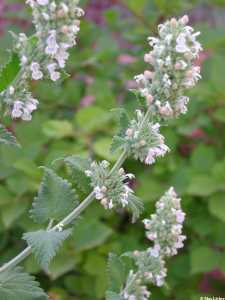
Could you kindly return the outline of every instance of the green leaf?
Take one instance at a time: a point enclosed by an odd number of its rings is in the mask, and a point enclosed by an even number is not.
[[[218,218],[222,221],[225,222],[225,199],[224,194],[220,193],[222,194],[217,194],[213,196],[209,199],[209,210],[212,214],[213,215]]]
[[[72,185],[66,180],[58,176],[52,169],[44,168],[45,172],[43,177],[37,197],[36,196],[33,203],[33,207],[31,211],[31,215],[34,220],[39,223],[44,223],[52,219],[59,221],[69,213],[77,204],[77,197],[75,192],[76,191],[72,189]]]
[[[116,255],[117,254],[110,253],[109,255],[107,269],[108,273],[109,289],[115,292],[120,292],[120,291],[126,280],[126,274],[125,267],[121,258]]]
[[[90,133],[91,133],[95,132],[99,130],[104,130],[107,125],[111,120],[111,116],[105,110],[100,107],[92,105],[81,109],[76,113],[76,120],[78,124],[78,126],[82,128],[82,132],[83,131]]]
[[[74,135],[74,132],[72,124],[70,122],[61,120],[52,120],[45,122],[43,126],[43,131],[45,135],[51,138],[60,139],[66,137],[70,137]]]
[[[203,145],[199,145],[199,146],[195,148],[195,149],[192,153],[191,159],[191,163],[195,170],[199,171],[204,172],[210,171],[214,164],[216,159],[216,155],[214,149],[211,147]]]
[[[134,222],[139,218],[141,213],[143,212],[144,208],[142,201],[137,197],[133,194],[132,193],[129,197],[128,206],[129,209],[132,213],[132,222]]]
[[[119,136],[114,136],[112,142],[110,149],[111,152],[113,153],[117,151],[119,149],[123,149],[126,145],[126,140],[123,138]]]
[[[6,129],[1,123],[0,126],[0,144],[4,144],[20,147],[20,146],[17,141],[15,137],[13,136],[11,132]]]
[[[122,300],[119,294],[115,293],[111,291],[107,291],[106,294],[106,300]]]
[[[20,61],[18,56],[16,53],[12,53],[9,60],[5,66],[0,71],[0,92],[4,91],[13,80],[14,80],[20,69]]]
[[[187,192],[191,195],[202,196],[208,196],[212,194],[220,189],[220,186],[217,181],[213,180],[215,179],[206,175],[198,175],[196,176],[192,176],[192,180],[188,188]]]
[[[111,149],[111,145],[112,141],[111,138],[105,137],[101,138],[100,138],[94,143],[93,148],[95,153],[99,156],[109,161],[115,161],[118,159],[119,155],[118,153],[112,155]]]
[[[113,109],[113,112],[115,112],[117,116],[119,124],[119,131],[118,135],[121,136],[123,136],[128,128],[130,123],[130,118],[126,110],[127,109],[125,109],[121,107],[122,108],[119,108]]]
[[[22,238],[27,241],[28,245],[31,247],[36,259],[43,269],[48,269],[49,264],[52,259],[56,254],[56,253],[64,240],[68,238],[72,231],[70,228],[66,230],[60,232],[58,231],[50,231],[40,230],[38,231],[25,233]]]
[[[104,243],[107,238],[112,234],[112,232],[111,228],[96,220],[89,220],[91,219],[86,220],[84,219],[79,222],[78,226],[78,230],[75,231],[73,235],[73,239],[75,243],[75,247],[76,251],[81,251],[90,249],[95,247]]]
[[[39,286],[39,283],[35,281],[34,277],[22,271],[22,268],[18,267],[14,269],[10,269],[4,272],[0,273],[0,299],[3,300],[41,300],[48,299],[48,297],[44,292]]]
[[[25,213],[27,211],[28,203],[27,201],[10,201],[10,202],[3,206],[1,214],[3,224],[6,229],[10,228],[15,221],[19,219],[19,217]]]
[[[90,164],[89,160],[82,157],[80,156],[74,155],[72,156],[66,157],[64,160],[67,165],[71,168],[72,172],[72,176],[75,183],[82,192],[87,193],[90,191],[90,179],[86,176],[85,171],[85,170],[89,169],[90,165]]]
[[[204,246],[203,246],[196,248],[191,251],[191,274],[208,272],[217,267],[217,261],[218,257],[216,252],[209,248]]]

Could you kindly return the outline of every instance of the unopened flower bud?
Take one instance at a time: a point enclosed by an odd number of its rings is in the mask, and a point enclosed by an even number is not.
[[[149,93],[146,97],[147,104],[150,105],[153,101],[153,96],[150,94]]]
[[[107,207],[108,201],[108,199],[107,198],[103,198],[100,202],[104,207]]]
[[[186,15],[184,15],[180,20],[183,25],[186,25],[189,21],[189,17]]]
[[[126,134],[128,137],[132,137],[133,135],[133,130],[130,128],[128,128],[126,132]]]
[[[61,32],[65,34],[67,34],[69,31],[69,27],[66,25],[65,25],[61,27]]]
[[[148,79],[148,80],[153,78],[154,73],[148,70],[147,69],[144,73],[145,78]]]
[[[120,176],[124,175],[125,172],[123,168],[120,168],[118,173],[119,173]]]
[[[154,61],[153,57],[151,53],[148,53],[144,55],[144,60],[147,64],[148,63],[152,64]]]
[[[145,146],[146,145],[146,141],[144,140],[142,140],[138,143],[142,146]]]
[[[177,25],[177,20],[174,18],[172,18],[170,22],[170,24],[174,27],[178,26]]]

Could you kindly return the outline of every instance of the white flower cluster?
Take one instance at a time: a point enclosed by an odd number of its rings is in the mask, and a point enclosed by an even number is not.
[[[150,64],[150,69],[135,77],[139,90],[141,96],[146,98],[147,104],[152,106],[154,112],[164,118],[168,118],[176,116],[186,113],[187,109],[188,97],[184,95],[186,89],[192,88],[201,77],[200,72],[200,67],[194,65],[195,60],[202,49],[201,44],[196,40],[200,32],[194,32],[194,30],[191,26],[187,26],[188,18],[186,15],[178,20],[174,19],[174,18],[158,26],[159,38],[149,37],[149,43],[153,48],[153,50],[145,55],[145,62]]]
[[[60,69],[63,69],[69,56],[68,49],[76,45],[76,38],[80,28],[80,23],[79,18],[84,15],[84,11],[78,7],[79,0],[65,0],[61,1],[57,0],[42,0],[44,1],[27,0],[27,3],[31,6],[33,13],[33,22],[36,28],[36,32],[38,39],[38,44],[37,46],[40,51],[45,54],[45,57],[42,56],[37,62],[33,59],[30,63],[31,74],[33,79],[37,80],[42,78],[44,74],[47,74],[53,82],[60,78]],[[26,55],[24,55],[25,59],[26,62]]]
[[[151,294],[145,285],[141,285],[141,281],[142,282],[138,275],[131,270],[129,273],[127,280],[126,285],[120,296],[121,300],[148,300]]]
[[[123,168],[121,168],[117,171],[111,173],[109,168],[110,164],[105,160],[99,163],[96,162],[92,162],[90,170],[86,170],[85,173],[87,176],[91,178],[91,185],[94,189],[95,196],[98,201],[103,205],[105,209],[110,209],[120,207],[125,207],[129,205],[129,201],[133,196],[133,190],[129,186],[129,180],[135,177],[133,174],[126,174]]]
[[[25,2],[31,6],[33,15],[33,22],[35,26],[36,32],[33,36],[29,38],[23,33],[18,35],[13,34],[15,41],[15,51],[19,54],[21,69],[11,86],[1,93],[1,95],[11,114],[12,118],[21,118],[24,120],[30,120],[32,111],[37,108],[38,101],[34,99],[29,91],[29,79],[38,80],[45,78],[49,78],[53,81],[59,80],[61,75],[61,71],[64,67],[69,55],[68,50],[76,44],[76,38],[80,28],[80,23],[79,18],[84,15],[84,11],[78,7],[79,0],[28,0]]]
[[[152,215],[150,219],[146,219],[143,221],[147,231],[146,235],[148,239],[154,242],[154,248],[159,255],[166,256],[172,256],[177,254],[178,250],[184,246],[183,241],[187,238],[182,233],[183,223],[185,219],[185,213],[182,211],[180,203],[181,199],[177,197],[177,195],[172,186],[161,198],[156,204],[156,213]]]
[[[142,162],[144,162],[149,165],[154,163],[157,157],[162,157],[171,149],[166,145],[164,140],[164,136],[159,133],[160,125],[158,122],[154,124],[149,122],[143,125],[144,114],[139,110],[137,112],[137,119],[132,120],[129,127],[126,132],[126,140],[129,145],[130,150],[135,159],[139,159]]]
[[[147,238],[151,240],[154,244],[153,246],[144,251],[136,251],[135,252],[123,254],[134,259],[135,265],[138,267],[136,271],[131,270],[126,283],[120,294],[122,300],[147,300],[151,296],[146,286],[150,284],[153,284],[159,287],[164,285],[167,272],[165,259],[170,256],[176,255],[178,249],[183,247],[183,241],[187,238],[182,233],[182,225],[186,215],[181,211],[180,200],[172,187],[161,197],[161,198],[156,204],[156,213],[152,215],[150,220],[146,219],[143,221],[147,230]]]

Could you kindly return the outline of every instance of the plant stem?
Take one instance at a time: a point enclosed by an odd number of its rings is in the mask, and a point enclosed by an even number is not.
[[[63,227],[70,224],[71,223],[91,204],[95,198],[95,195],[93,191],[92,191],[79,206],[78,206],[68,215],[60,222],[51,229],[51,230],[55,230],[59,227]],[[30,246],[26,248],[19,254],[10,261],[2,266],[0,269],[0,273],[4,272],[5,271],[14,267],[27,258],[32,252],[32,250]],[[116,169],[121,167],[125,160],[127,156],[127,150],[126,152],[124,151],[119,158],[112,169],[111,172],[115,171]]]
[[[60,222],[54,226],[51,230],[54,231],[61,227],[61,228],[72,223],[93,201],[96,198],[93,190],[77,207]],[[32,248],[29,246],[26,248],[19,254],[7,263],[0,267],[0,273],[1,273],[9,269],[11,269],[27,258],[32,252]],[[128,155],[128,151],[125,149],[116,162],[110,172],[110,174],[117,170],[122,166]],[[142,123],[142,127],[148,121],[151,110],[150,107],[146,113]],[[50,222],[51,224],[52,226],[52,222]]]

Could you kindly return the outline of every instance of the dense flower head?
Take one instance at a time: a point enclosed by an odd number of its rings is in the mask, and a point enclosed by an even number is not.
[[[123,291],[121,292],[120,297],[121,300],[148,300],[151,294],[145,285],[143,285],[142,281],[139,277],[139,274],[135,273],[131,270],[129,273],[127,280],[126,285]]]
[[[184,94],[186,89],[192,88],[201,77],[200,72],[200,67],[194,65],[194,62],[202,49],[201,44],[196,40],[200,32],[195,32],[192,27],[187,25],[188,21],[188,16],[184,16],[178,20],[174,19],[174,18],[158,26],[159,38],[149,37],[149,44],[154,49],[145,55],[144,60],[151,66],[144,73],[136,76],[135,78],[139,88],[140,95],[146,98],[147,104],[151,105],[154,112],[164,118],[169,118],[186,113],[189,100],[189,98]]]
[[[137,265],[139,274],[141,274],[141,276],[144,282],[151,283],[157,286],[161,286],[164,284],[165,278],[167,274],[167,270],[165,267],[165,262],[159,251],[158,247],[151,247],[144,251],[134,251],[133,256],[135,260],[135,264]]]
[[[154,163],[157,157],[162,157],[169,151],[169,147],[165,143],[164,136],[160,134],[159,129],[160,131],[160,123],[155,123],[147,122],[143,124],[144,115],[139,109],[137,112],[137,118],[132,120],[129,127],[126,132],[126,140],[129,146],[130,151],[134,158],[138,159],[142,162],[144,162],[149,165]]]
[[[182,233],[183,223],[185,219],[185,213],[181,210],[180,200],[177,196],[175,190],[171,187],[161,198],[156,204],[156,213],[152,215],[150,219],[146,219],[143,221],[146,229],[146,235],[148,239],[154,242],[154,248],[159,255],[168,256],[172,256],[177,254],[177,249],[184,247],[183,242],[186,238]]]
[[[13,118],[21,118],[25,120],[30,120],[32,111],[37,108],[38,101],[34,100],[29,90],[29,80],[39,80],[45,78],[54,81],[59,80],[63,69],[69,56],[68,50],[76,44],[76,38],[80,29],[79,27],[80,23],[79,18],[84,15],[84,11],[78,7],[79,0],[27,0],[26,3],[32,8],[33,20],[36,31],[34,35],[29,38],[23,33],[13,35],[15,42],[14,50],[19,56],[21,69],[9,88],[1,93],[2,98],[7,107],[7,109]]]
[[[123,208],[127,206],[133,208],[131,207],[139,202],[138,198],[135,196],[133,190],[129,186],[129,181],[135,177],[132,173],[125,173],[124,169],[122,168],[113,172],[112,173],[109,167],[111,165],[105,160],[99,163],[95,162],[91,163],[90,169],[85,171],[86,175],[91,178],[91,185],[94,191],[96,199],[103,205],[105,209],[111,209],[121,207]]]

